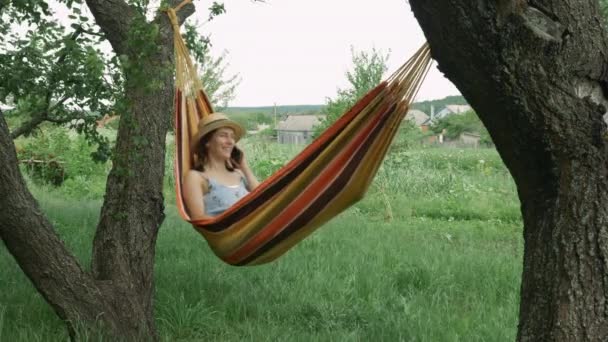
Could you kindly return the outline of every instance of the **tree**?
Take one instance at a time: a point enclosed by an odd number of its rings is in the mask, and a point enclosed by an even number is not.
[[[71,23],[70,29],[65,28],[54,19],[51,12],[42,2],[38,6],[22,7],[27,4],[16,1],[2,7],[3,25],[0,32],[9,38],[0,44],[0,103],[10,100],[16,104],[16,108],[9,113],[14,127],[11,131],[12,139],[32,134],[41,124],[48,122],[58,125],[68,125],[84,135],[90,142],[98,145],[98,149],[93,155],[94,160],[105,161],[110,155],[110,140],[97,132],[97,121],[107,115],[120,115],[124,80],[119,60],[115,54],[102,52],[101,44],[105,39],[99,28],[89,22],[79,5],[72,6]],[[235,90],[239,83],[238,75],[227,76],[226,52],[217,58],[211,55],[209,37],[201,35],[194,25],[185,25],[184,38],[202,73],[200,77],[213,104],[225,107],[235,96]],[[224,5],[213,2],[208,21],[225,12]],[[24,27],[30,27],[23,35],[18,33]],[[141,11],[149,11],[142,4]],[[8,25],[12,21],[17,25]]]
[[[315,136],[317,136],[334,122],[344,113],[355,104],[358,99],[359,99],[381,82],[384,74],[387,70],[386,62],[388,62],[389,54],[384,54],[374,48],[371,52],[361,51],[357,51],[351,46],[351,52],[353,69],[346,72],[346,77],[350,84],[349,88],[343,89],[338,89],[337,94],[335,98],[327,98],[323,113],[327,116],[320,124],[315,127]]]
[[[147,1],[139,1],[129,4],[124,1],[87,0],[86,2],[103,34],[119,58],[125,81],[120,124],[113,159],[113,167],[108,177],[106,192],[93,244],[91,271],[86,271],[64,244],[28,190],[19,171],[14,145],[4,117],[0,116],[0,231],[0,237],[21,268],[61,319],[65,320],[71,335],[75,335],[77,326],[100,326],[105,333],[127,340],[158,340],[153,317],[153,265],[157,232],[164,218],[162,187],[164,169],[165,137],[171,122],[169,114],[173,104],[173,30],[166,15],[160,11],[151,21],[145,18]],[[180,23],[193,12],[194,5],[187,5],[178,13]],[[31,4],[43,4],[44,2],[15,1],[28,11]],[[65,0],[67,4],[76,5],[77,1]],[[169,1],[172,6],[179,1]]]
[[[606,111],[608,83],[608,42],[598,2],[565,0],[528,1],[410,0],[411,7],[425,34],[440,70],[452,81],[475,110],[488,130],[502,159],[514,178],[521,204],[525,239],[518,341],[608,341],[608,149],[607,126],[603,116]]]
[[[194,25],[186,24],[184,36],[186,44],[191,53],[198,65],[198,70],[202,71],[200,78],[207,94],[210,100],[214,106],[222,108],[227,107],[229,102],[235,98],[235,91],[240,82],[238,74],[229,76],[226,75],[228,65],[226,61],[227,52],[223,52],[219,57],[212,57],[210,49],[210,42],[209,37],[202,36]]]
[[[105,161],[109,156],[109,140],[96,132],[96,120],[106,114],[112,114],[114,105],[122,94],[122,77],[115,57],[108,56],[100,50],[99,44],[103,37],[99,30],[90,24],[88,18],[82,15],[79,6],[73,6],[71,15],[72,27],[68,30],[51,17],[51,12],[44,2],[33,2],[33,6],[27,7],[25,2],[7,2],[0,13],[5,24],[0,31],[6,38],[0,44],[0,103],[10,100],[17,106],[10,114],[16,124],[10,135],[14,139],[23,135],[29,135],[42,123],[49,122],[59,125],[69,124],[83,134],[89,141],[98,145],[98,151],[93,155],[96,160]],[[28,28],[24,33],[20,33],[24,28]]]

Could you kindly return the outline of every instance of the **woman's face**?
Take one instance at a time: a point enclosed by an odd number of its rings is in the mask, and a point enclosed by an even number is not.
[[[206,144],[207,150],[210,156],[221,159],[229,159],[231,155],[232,150],[235,145],[235,133],[233,129],[226,127],[222,127],[213,132],[211,137]]]

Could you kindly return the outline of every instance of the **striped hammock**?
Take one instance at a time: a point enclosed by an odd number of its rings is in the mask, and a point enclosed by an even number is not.
[[[177,205],[181,216],[203,235],[216,255],[230,265],[256,265],[269,262],[280,256],[323,224],[363,197],[380,165],[430,65],[430,53],[427,43],[396,72],[366,95],[298,155],[225,212],[211,219],[195,220],[190,218],[182,194],[182,178],[193,166],[193,154],[190,148],[190,141],[196,132],[198,121],[213,111],[211,104],[203,89],[195,67],[180,33],[174,10],[168,10],[174,29],[176,69],[175,118],[176,152],[175,159],[175,170]]]

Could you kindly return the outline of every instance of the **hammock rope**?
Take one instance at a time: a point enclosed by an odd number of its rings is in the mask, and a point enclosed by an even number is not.
[[[228,264],[241,266],[267,263],[280,256],[323,224],[362,198],[372,181],[406,113],[430,67],[431,59],[429,47],[426,43],[401,67],[387,79],[363,97],[347,112],[293,159],[221,215],[210,219],[192,220],[188,213],[182,194],[182,177],[192,168],[194,155],[190,149],[190,140],[194,137],[199,120],[213,112],[212,105],[204,91],[195,66],[180,33],[174,9],[167,9],[174,29],[176,73],[175,108],[175,133],[176,139],[175,170],[177,206],[182,218],[191,223],[198,232],[204,236],[214,253]],[[179,8],[191,0],[186,0]]]

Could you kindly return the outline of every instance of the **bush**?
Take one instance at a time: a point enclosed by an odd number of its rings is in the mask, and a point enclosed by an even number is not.
[[[61,190],[72,197],[80,197],[93,198],[102,196],[105,185],[105,180],[110,166],[110,162],[100,163],[94,162],[91,157],[94,150],[82,135],[74,134],[70,137],[70,130],[60,127],[53,127],[42,130],[36,135],[22,141],[21,146],[18,150],[18,158],[24,166],[24,170],[36,184],[50,184],[56,186],[61,186]]]
[[[476,133],[481,136],[480,143],[485,146],[493,146],[493,143],[487,130],[474,111],[471,110],[463,113],[450,115],[439,120],[431,126],[431,130],[436,133],[444,133],[447,138],[452,139],[458,138],[461,134],[466,132],[471,133]]]

